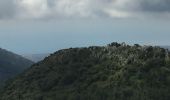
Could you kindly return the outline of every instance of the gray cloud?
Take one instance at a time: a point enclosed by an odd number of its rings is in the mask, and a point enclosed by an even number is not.
[[[3,19],[13,18],[15,16],[17,8],[16,10],[16,7],[15,2],[12,0],[0,0],[0,18]]]
[[[140,0],[139,4],[140,2],[140,4],[139,8],[143,11],[150,12],[158,12],[156,13],[163,12],[170,12],[170,0]]]
[[[170,0],[0,0],[0,19],[15,19],[13,18],[20,19],[45,19],[56,18],[54,19],[61,18],[82,18],[101,17],[122,18],[132,17],[136,17],[140,15],[143,16],[149,16],[146,14],[158,13],[156,14],[164,16],[163,12],[167,14],[164,14],[170,16]]]

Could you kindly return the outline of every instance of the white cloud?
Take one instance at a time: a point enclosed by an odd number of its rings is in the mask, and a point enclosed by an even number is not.
[[[17,1],[18,13],[18,17],[21,18],[40,18],[46,16],[46,13],[47,15],[49,9],[48,8],[47,4],[47,0],[19,0]]]
[[[131,14],[126,12],[116,10],[112,9],[106,9],[105,11],[110,17],[117,18],[127,18],[131,16]]]
[[[88,17],[93,15],[92,10],[89,6],[90,2],[90,0],[56,0],[56,4],[55,7],[56,13],[61,14],[65,16],[69,16],[73,17],[75,16],[84,17]]]

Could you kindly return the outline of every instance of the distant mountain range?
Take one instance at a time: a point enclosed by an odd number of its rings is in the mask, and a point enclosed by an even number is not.
[[[37,62],[42,60],[46,57],[47,57],[51,54],[47,53],[43,53],[45,54],[23,54],[22,56],[34,62]]]
[[[19,76],[13,79],[4,89],[2,93],[0,93],[0,100],[169,100],[170,96],[170,52],[164,49],[159,47],[147,46],[141,46],[137,44],[131,46],[123,43],[121,44],[114,42],[106,46],[96,46],[80,48],[73,48],[61,50],[58,51],[41,61],[35,64]]]
[[[170,50],[170,46],[160,46],[166,49]]]
[[[34,62],[31,61],[23,57],[22,57],[19,55],[13,53],[4,49],[1,49],[0,47],[0,85],[1,87],[4,83],[4,81],[22,72],[33,64]]]

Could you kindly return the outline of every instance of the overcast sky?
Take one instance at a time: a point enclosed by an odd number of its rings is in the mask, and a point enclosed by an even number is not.
[[[103,45],[115,41],[122,42],[126,42],[131,44],[135,43],[157,45],[170,45],[170,6],[170,0],[0,0],[0,45],[1,47],[20,54],[27,53],[40,53],[53,52],[59,49],[71,47],[79,47],[93,45]]]

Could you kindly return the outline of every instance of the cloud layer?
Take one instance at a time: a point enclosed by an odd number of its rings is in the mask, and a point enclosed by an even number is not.
[[[169,17],[170,9],[170,0],[0,0],[0,19],[50,19],[71,18],[93,18],[97,17],[110,18],[121,18],[138,17],[152,15],[165,16]]]

